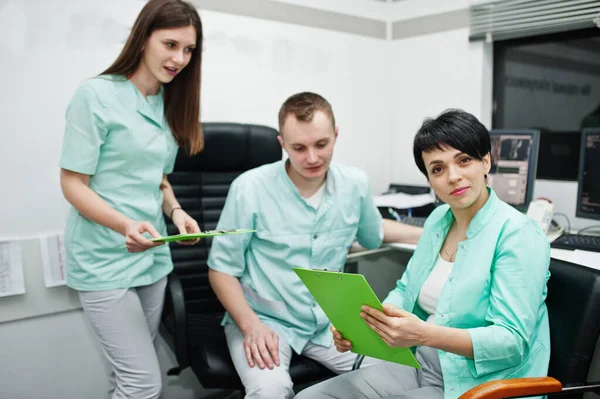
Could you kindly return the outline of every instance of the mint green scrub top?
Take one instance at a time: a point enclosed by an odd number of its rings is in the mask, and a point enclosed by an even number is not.
[[[280,161],[253,169],[242,174],[231,185],[217,229],[250,228],[257,230],[252,234],[229,235],[214,237],[207,264],[210,268],[239,278],[246,300],[258,317],[288,343],[296,353],[301,353],[309,342],[328,348],[332,343],[329,320],[292,268],[341,270],[344,266],[350,246],[355,238],[366,248],[373,249],[380,246],[383,238],[382,219],[371,195],[367,175],[359,169],[331,162],[327,173],[324,197],[317,209],[310,206],[300,194],[286,172],[287,161]],[[234,322],[227,313],[222,324]]]
[[[162,212],[163,195],[160,186],[163,175],[172,172],[178,148],[165,117],[162,89],[158,95],[144,97],[129,79],[119,76],[101,76],[89,80],[82,84],[69,103],[66,114],[66,123],[60,163],[61,168],[90,176],[89,187],[114,209],[133,220],[150,222],[161,235],[166,235],[166,227]],[[173,268],[169,247],[165,245],[139,253],[130,253],[124,248],[125,236],[87,219],[71,206],[65,231],[65,245],[67,256],[67,286],[82,291],[96,291],[150,285],[167,275]]]
[[[460,243],[452,270],[440,294],[435,315],[435,324],[469,331],[475,355],[472,359],[441,350],[438,353],[444,381],[444,399],[454,399],[475,386],[493,380],[547,376],[550,355],[550,335],[548,314],[545,301],[549,276],[550,246],[545,234],[534,221],[499,199],[489,187],[490,197],[472,220],[466,234],[468,238]],[[417,301],[422,286],[433,268],[454,218],[448,205],[441,205],[427,218],[422,236],[404,274],[384,302],[393,304],[415,314],[424,320],[428,317]]]

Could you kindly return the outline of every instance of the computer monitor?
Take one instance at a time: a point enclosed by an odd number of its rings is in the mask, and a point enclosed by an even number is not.
[[[578,178],[578,190],[576,216],[581,218],[600,219],[600,128],[594,128],[592,129],[584,129],[582,132],[580,156],[580,162]]]
[[[543,179],[565,181],[577,181],[578,175],[581,138],[581,131],[551,131],[540,129],[540,139],[536,179]]]
[[[497,130],[490,130],[491,148],[491,168],[488,178],[488,183],[494,190],[498,197],[521,211],[525,211],[532,199],[536,174],[540,134],[539,130]]]

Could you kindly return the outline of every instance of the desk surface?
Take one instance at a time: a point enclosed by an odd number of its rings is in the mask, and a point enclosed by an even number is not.
[[[351,247],[347,256],[347,260],[348,259],[370,255],[394,250],[394,248],[386,246],[382,246],[378,248],[370,250],[363,247],[355,243]]]
[[[596,252],[576,250],[566,250],[554,248],[551,248],[551,257],[555,259],[566,261],[577,264],[600,270],[600,252]],[[387,243],[383,246],[405,251],[413,251],[417,246],[413,244],[391,243]],[[356,255],[360,255],[359,251]]]

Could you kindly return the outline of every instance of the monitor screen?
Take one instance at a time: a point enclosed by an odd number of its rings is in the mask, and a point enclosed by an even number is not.
[[[580,159],[580,165],[578,177],[578,191],[576,216],[583,218],[600,219],[600,128],[595,129],[587,129],[583,130],[582,135]]]
[[[540,131],[536,130],[490,130],[491,144],[491,167],[488,179],[489,186],[493,188],[499,198],[521,210],[525,210],[532,199],[534,182],[536,175]]]
[[[546,131],[540,129],[540,140],[537,169],[537,179],[542,179],[568,181],[576,182],[578,177],[580,148],[581,140],[581,131]]]

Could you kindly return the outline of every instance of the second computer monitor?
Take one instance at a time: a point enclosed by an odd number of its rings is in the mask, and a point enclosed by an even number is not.
[[[578,191],[576,216],[581,218],[600,219],[600,128],[595,129],[585,129],[582,133],[582,140],[580,152],[580,165],[578,181]]]
[[[532,199],[536,173],[540,134],[539,130],[490,130],[491,146],[491,168],[488,178],[488,183],[493,189],[499,198],[520,210],[525,211]]]

